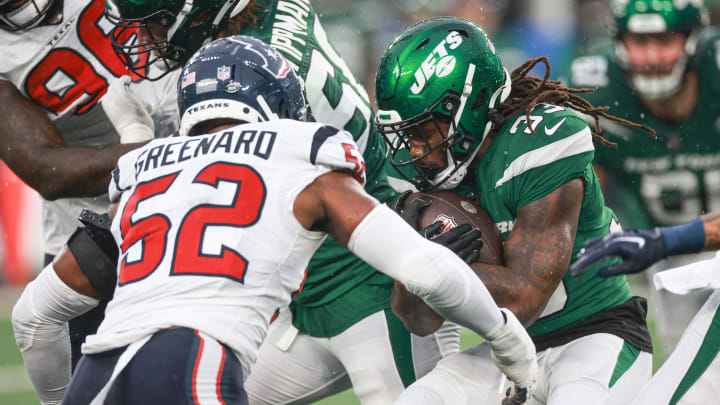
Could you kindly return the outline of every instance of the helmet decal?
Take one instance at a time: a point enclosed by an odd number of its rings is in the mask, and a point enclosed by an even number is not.
[[[226,80],[230,78],[231,67],[223,65],[217,68],[217,79],[222,81]]]
[[[272,48],[266,46],[258,47],[252,42],[246,41],[243,36],[238,36],[234,37],[229,37],[228,40],[241,44],[245,50],[249,51],[257,55],[257,58],[253,58],[253,63],[265,70],[276,78],[284,78],[291,69],[290,65],[286,58]],[[279,69],[272,69],[268,67],[270,63],[279,63],[282,65]]]
[[[463,180],[480,147],[482,140],[492,127],[494,108],[507,98],[510,90],[510,78],[483,29],[472,22],[455,17],[436,17],[420,22],[403,31],[386,49],[378,67],[375,83],[377,104],[376,127],[388,142],[392,155],[391,164],[418,189],[453,189]],[[446,155],[446,166],[432,167],[421,162],[427,155],[442,147]],[[425,142],[422,156],[410,156],[410,140]],[[442,136],[441,142],[431,145],[424,133],[433,129]]]
[[[273,48],[259,40],[248,36],[232,36],[210,42],[193,55],[183,69],[178,85],[178,110],[180,114],[180,135],[191,135],[194,127],[203,122],[215,119],[229,119],[242,122],[257,122],[285,118],[300,120],[307,120],[309,115],[306,101],[304,97],[302,81],[289,66],[288,62]]]
[[[181,86],[184,90],[184,88],[195,83],[195,71],[188,73],[182,77]]]
[[[415,84],[410,89],[413,94],[419,94],[425,86],[426,82],[434,73],[440,77],[444,77],[451,73],[455,66],[455,56],[449,55],[448,50],[455,50],[463,41],[462,36],[456,31],[452,31],[438,44],[434,47],[419,68],[413,73],[416,80]],[[442,67],[442,71],[438,72],[438,67]]]

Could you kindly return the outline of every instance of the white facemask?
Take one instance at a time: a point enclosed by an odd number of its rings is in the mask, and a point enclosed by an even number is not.
[[[11,12],[0,15],[0,19],[8,25],[20,29],[29,29],[38,25],[42,22],[44,15],[42,12],[48,5],[51,0],[29,0],[24,4]]]

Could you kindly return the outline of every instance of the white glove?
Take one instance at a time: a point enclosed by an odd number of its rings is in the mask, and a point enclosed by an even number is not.
[[[112,81],[107,92],[101,100],[102,107],[111,122],[120,136],[120,142],[124,144],[129,143],[145,142],[153,139],[155,133],[154,122],[146,108],[130,89],[131,78],[128,76],[121,76],[116,80]]]
[[[505,308],[500,308],[506,320],[505,323],[498,326],[485,336],[486,340],[491,348],[493,360],[498,367],[515,385],[515,389],[527,389],[526,398],[530,399],[532,390],[535,384],[538,367],[535,346],[525,329],[513,313]]]

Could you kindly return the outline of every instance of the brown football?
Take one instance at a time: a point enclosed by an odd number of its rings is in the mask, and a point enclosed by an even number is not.
[[[405,201],[405,208],[413,200],[422,196],[427,196],[432,198],[431,204],[422,210],[418,219],[419,230],[437,221],[441,221],[445,224],[444,231],[466,223],[470,224],[473,228],[481,231],[483,243],[481,250],[481,255],[478,261],[487,264],[504,265],[504,259],[501,239],[495,223],[485,210],[471,200],[449,191],[430,191],[410,194]]]
[[[441,221],[446,224],[444,230],[450,229],[455,226],[469,223],[472,227],[481,230],[483,244],[478,262],[497,265],[504,265],[504,259],[501,238],[494,222],[486,212],[471,200],[448,191],[431,191],[411,194],[405,200],[404,208],[408,206],[411,201],[422,196],[428,196],[432,198],[432,202],[419,214],[417,226],[421,229],[437,221]],[[391,307],[393,311],[403,322],[407,330],[419,336],[425,336],[436,331],[442,324],[444,319],[436,313],[420,298],[412,294],[400,283],[396,281],[391,296]]]

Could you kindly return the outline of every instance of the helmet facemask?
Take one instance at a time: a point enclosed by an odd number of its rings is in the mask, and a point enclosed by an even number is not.
[[[173,70],[182,66],[196,50],[216,37],[220,32],[223,23],[241,12],[248,4],[249,0],[218,1],[214,0],[191,0],[180,2],[167,1],[162,3],[168,7],[134,18],[125,16],[129,13],[121,14],[126,0],[107,0],[106,16],[117,28],[111,37],[112,45],[128,67],[139,76],[151,80],[158,80]],[[148,34],[149,40],[141,42],[135,33],[141,28]],[[156,70],[151,72],[151,66]]]
[[[418,23],[408,28],[395,39],[384,52],[375,79],[375,97],[379,108],[376,117],[377,128],[384,136],[393,154],[391,163],[398,169],[399,174],[413,183],[418,189],[453,189],[463,181],[485,138],[499,118],[496,108],[510,93],[510,76],[502,65],[493,45],[481,27],[469,21],[454,17],[436,17]],[[427,164],[440,165],[438,148],[444,148],[442,167],[431,167]],[[425,142],[425,148],[421,150],[409,148],[420,146],[419,142]],[[424,156],[410,156],[420,152]],[[423,128],[430,133],[424,135]]]
[[[612,3],[612,9],[614,17],[613,34],[615,38],[615,54],[619,65],[627,72],[631,86],[643,97],[649,100],[660,100],[667,99],[678,92],[682,88],[689,65],[695,54],[700,31],[708,22],[708,16],[707,11],[699,1],[689,1],[684,6],[676,2],[668,8],[666,2],[652,2],[648,0],[617,0]],[[677,33],[686,35],[683,47],[683,52],[673,64],[672,68],[665,74],[648,74],[632,64],[626,41],[626,35],[659,35]],[[658,37],[657,41],[664,41]]]
[[[464,179],[472,162],[479,151],[483,139],[492,130],[497,119],[496,107],[508,97],[511,90],[510,74],[503,68],[506,82],[488,98],[486,88],[482,89],[475,99],[475,103],[471,106],[466,102],[473,91],[472,84],[476,68],[472,63],[469,67],[462,96],[450,91],[422,113],[413,117],[402,120],[396,111],[379,111],[376,117],[376,127],[385,138],[391,150],[391,164],[398,169],[398,172],[420,190],[437,189],[445,190],[457,187]],[[479,138],[462,125],[463,116],[466,111],[473,110],[487,105],[485,125]],[[440,168],[424,164],[423,160],[440,148],[446,148],[445,168]],[[425,143],[426,152],[416,157],[409,156],[411,138],[420,139]],[[421,127],[428,123],[432,123],[435,131],[441,135],[442,140],[433,146]],[[413,176],[407,174],[406,167],[414,167]],[[447,134],[441,129],[448,126]]]
[[[684,51],[675,62],[671,70],[666,74],[661,75],[655,74],[645,74],[639,71],[632,65],[630,56],[623,40],[617,40],[615,46],[615,54],[619,64],[628,73],[631,86],[643,97],[649,100],[661,100],[666,99],[677,93],[681,88],[685,78],[690,59],[690,55],[694,55],[694,51],[697,43],[697,32],[686,33],[687,37],[684,47]]]
[[[54,0],[29,0],[17,7],[13,6],[12,1],[8,0],[4,1],[0,0],[0,28],[9,31],[27,30],[35,27],[42,23],[53,5]]]

